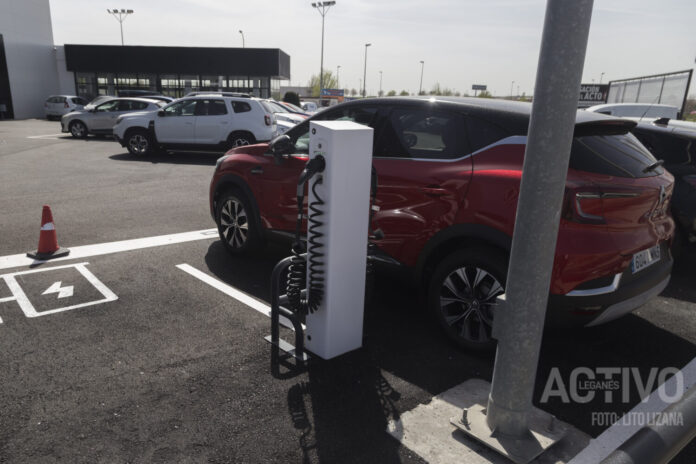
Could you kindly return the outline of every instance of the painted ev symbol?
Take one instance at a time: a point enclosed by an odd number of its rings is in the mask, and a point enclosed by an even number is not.
[[[4,280],[13,296],[0,298],[0,303],[9,302],[16,302],[26,317],[32,318],[99,304],[117,300],[119,298],[93,274],[87,268],[88,263],[84,262],[49,268],[29,270],[0,275],[0,280]],[[54,304],[59,300],[66,305],[57,307]]]

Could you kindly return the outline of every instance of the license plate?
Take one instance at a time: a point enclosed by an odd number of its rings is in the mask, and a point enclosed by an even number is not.
[[[661,256],[659,243],[658,245],[634,254],[631,264],[631,269],[634,274],[642,270],[659,261]]]

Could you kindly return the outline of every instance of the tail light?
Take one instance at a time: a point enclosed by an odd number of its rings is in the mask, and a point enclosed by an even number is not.
[[[64,104],[64,108],[69,108],[69,105],[66,101]]]
[[[272,120],[270,115],[269,114],[265,114],[264,119],[265,123],[267,126],[271,126],[272,124]]]
[[[601,191],[582,188],[576,190],[570,189],[566,189],[562,215],[564,219],[571,221],[580,223],[599,224],[606,223],[603,216],[602,195]]]

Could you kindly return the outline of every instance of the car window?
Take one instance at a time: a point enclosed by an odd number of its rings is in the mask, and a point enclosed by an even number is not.
[[[377,107],[373,106],[351,106],[351,107],[328,110],[312,119],[313,121],[326,120],[345,120],[354,122],[365,125],[373,126],[376,118],[377,111]],[[309,154],[309,121],[306,121],[288,131],[288,135],[295,144],[295,153],[300,154]]]
[[[58,101],[57,102],[57,97],[51,97],[46,101],[49,103],[57,103]]]
[[[237,101],[231,101],[232,107],[234,112],[236,113],[240,113],[247,112],[251,111],[251,107],[249,103],[245,102]]]
[[[164,109],[165,115],[168,116],[193,116],[195,112],[196,100],[184,100],[172,104]]]
[[[485,120],[474,116],[466,116],[466,120],[469,150],[475,152],[511,135],[509,132],[496,125]]]
[[[98,112],[103,112],[116,111],[117,105],[118,107],[119,101],[117,100],[113,100],[102,104],[96,107],[95,111]]]
[[[656,158],[664,160],[666,165],[687,164],[690,162],[689,145],[696,145],[696,139],[692,140],[665,133],[659,133],[639,128],[635,128],[632,132],[640,141]]]
[[[571,151],[569,167],[576,170],[620,177],[639,178],[662,174],[663,170],[659,168],[644,173],[644,169],[656,162],[656,158],[640,143],[636,137],[630,134],[598,136],[590,136],[576,137],[573,141]]]
[[[86,100],[85,100],[82,98],[76,97],[78,98],[72,98],[71,101],[75,104],[79,105],[83,105],[83,106],[87,104]]]
[[[375,156],[384,157],[441,159],[452,159],[466,155],[466,140],[463,117],[455,113],[427,109],[407,108],[398,108],[393,110],[385,122],[375,149]]]

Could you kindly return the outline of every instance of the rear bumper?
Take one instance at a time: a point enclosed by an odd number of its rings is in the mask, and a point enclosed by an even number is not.
[[[547,313],[547,325],[558,327],[583,326],[591,326],[603,324],[631,312],[659,294],[668,284],[672,268],[673,261],[667,242],[663,242],[661,246],[662,257],[660,261],[633,275],[630,268],[615,277],[614,281],[608,286],[592,290],[580,292],[571,292],[565,295],[550,294],[549,303]]]

